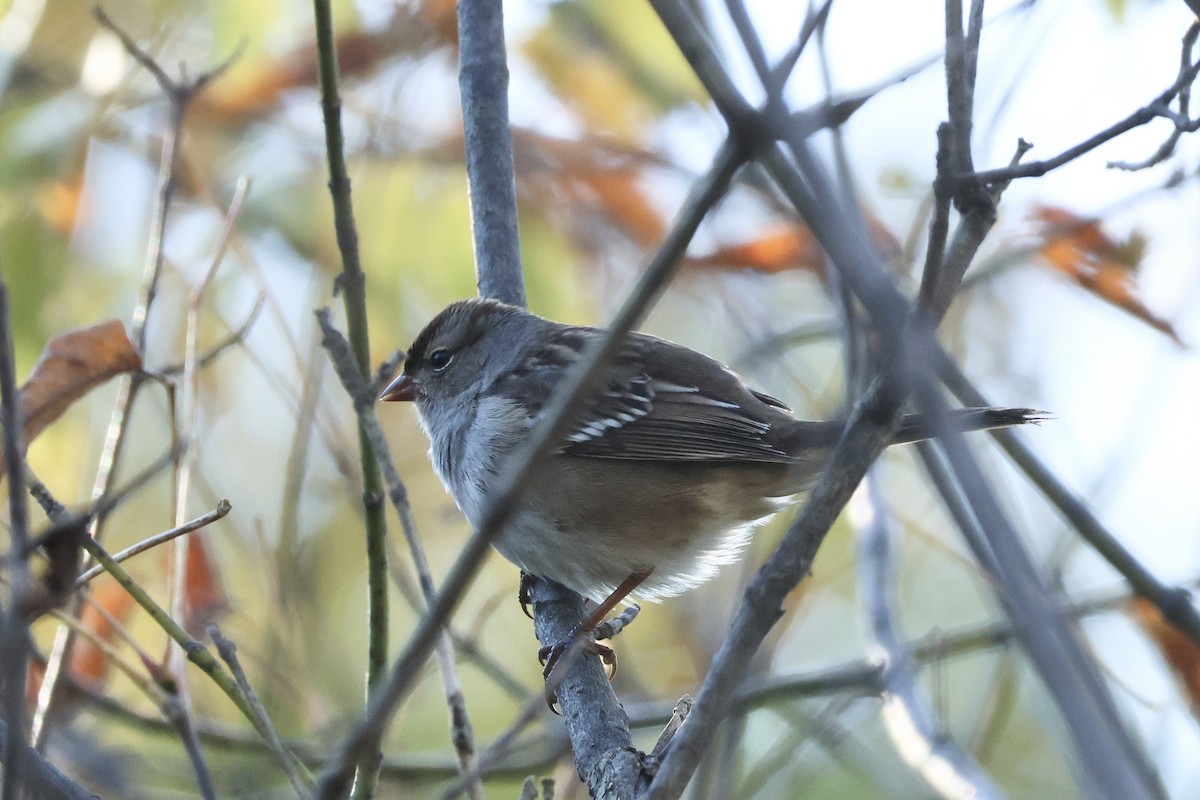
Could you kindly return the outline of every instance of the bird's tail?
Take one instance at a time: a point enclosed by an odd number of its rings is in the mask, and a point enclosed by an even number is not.
[[[949,410],[945,423],[952,430],[963,432],[1000,428],[1040,422],[1050,417],[1044,412],[1023,408],[996,408],[985,407]],[[915,442],[933,437],[939,428],[926,414],[908,414],[903,418],[901,426],[893,437],[891,444],[899,444]]]

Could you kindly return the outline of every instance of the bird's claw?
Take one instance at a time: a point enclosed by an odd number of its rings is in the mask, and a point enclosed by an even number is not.
[[[520,573],[520,577],[518,593],[518,600],[524,614],[532,620],[533,615],[530,609],[532,603],[531,590],[536,577],[522,570]]]
[[[552,713],[560,713],[556,707],[557,699],[555,691],[549,688],[552,684],[551,679],[562,658],[570,651],[577,641],[581,641],[579,648],[598,655],[605,666],[608,679],[612,681],[617,673],[617,654],[613,648],[600,644],[591,638],[591,632],[575,631],[561,641],[553,645],[542,647],[538,654],[539,660],[543,667],[543,676],[547,686],[547,701]]]

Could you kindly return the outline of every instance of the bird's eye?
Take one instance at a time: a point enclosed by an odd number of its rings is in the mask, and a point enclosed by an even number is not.
[[[429,355],[427,360],[431,368],[436,372],[440,372],[450,365],[454,355],[449,351],[445,349],[439,349],[434,351]]]

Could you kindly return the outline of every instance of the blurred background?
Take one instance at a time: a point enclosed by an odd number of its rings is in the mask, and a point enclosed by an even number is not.
[[[188,415],[195,469],[182,509],[174,508],[178,477],[167,471],[117,510],[104,526],[105,546],[115,551],[230,500],[232,513],[197,535],[196,624],[219,620],[281,731],[323,754],[361,710],[366,653],[365,555],[354,413],[320,345],[313,309],[342,306],[332,287],[341,265],[333,233],[309,5],[291,0],[186,2],[109,0],[103,8],[172,75],[194,76],[233,56],[233,64],[194,99],[185,121],[176,196],[167,219],[164,275],[147,319],[144,369],[162,376],[139,392],[117,471],[119,484],[163,455]],[[1185,136],[1172,156],[1141,172],[1106,165],[1148,159],[1171,132],[1163,121],[1140,128],[1045,177],[1015,182],[1003,197],[999,219],[943,328],[944,341],[992,403],[1047,409],[1054,419],[1021,434],[1149,569],[1166,582],[1191,586],[1200,576],[1200,495],[1197,478],[1200,314],[1200,146]],[[515,1],[505,4],[522,243],[530,308],[560,321],[602,325],[664,235],[681,200],[722,139],[725,126],[651,9],[639,0]],[[79,0],[0,0],[0,271],[11,292],[18,379],[24,380],[48,342],[71,329],[115,318],[130,326],[144,273],[168,104],[160,88]],[[348,152],[376,363],[402,348],[445,303],[475,293],[456,75],[454,4],[445,0],[363,1],[336,5]],[[989,590],[911,452],[889,451],[880,476],[897,537],[900,623],[922,652],[921,678],[944,725],[1015,798],[1077,797],[1069,746],[1053,707],[1021,652],[993,641],[1004,625]],[[673,286],[643,327],[730,363],[752,383],[813,420],[845,413],[841,347],[820,249],[762,175],[750,170],[703,227]],[[1036,145],[1029,158],[1048,158],[1143,107],[1174,81],[1190,10],[1168,0],[1050,0],[988,5],[976,98],[976,166],[1006,166],[1021,136]],[[839,0],[787,88],[795,107],[872,92],[839,135],[873,239],[908,291],[920,280],[938,124],[945,119],[942,3]],[[1175,798],[1200,795],[1200,735],[1195,720],[1200,659],[1126,598],[1127,588],[982,436],[977,448],[1036,560],[1072,607],[1125,715]],[[692,788],[693,797],[926,797],[932,792],[900,759],[874,698],[852,691],[791,692],[786,687],[732,721]],[[62,698],[50,721],[53,760],[108,797],[194,796],[188,759],[131,680],[103,660],[71,667],[89,691]],[[691,594],[646,609],[616,643],[622,657],[616,686],[649,749],[673,700],[698,688],[746,581],[780,536],[789,514],[761,530],[743,561]],[[467,707],[481,748],[498,735],[541,682],[532,627],[516,603],[517,569],[493,555],[456,616]],[[763,678],[802,676],[869,657],[873,646],[860,599],[853,527],[839,522],[753,668]],[[81,509],[89,502],[119,384],[114,380],[83,396],[29,446],[29,464],[62,503]],[[433,668],[391,726],[382,796],[438,797],[454,778],[443,691]],[[291,796],[286,783],[228,700],[194,671],[188,684],[209,757],[228,796]],[[431,471],[411,408],[379,409],[411,499],[437,581],[470,531]],[[545,714],[524,737],[507,770],[487,779],[489,797],[514,797],[525,774],[556,775],[562,796],[580,796],[559,720]],[[773,60],[795,44],[804,5],[749,0],[749,10]],[[694,4],[749,96],[762,99],[722,3]],[[151,657],[162,657],[166,636],[100,580],[94,592]],[[393,652],[414,626],[412,566],[394,533]],[[204,363],[183,406],[162,387],[179,379],[192,317]],[[128,562],[131,573],[166,602],[167,558],[155,551]],[[218,248],[222,224],[240,179],[251,182],[226,247]],[[45,619],[33,631],[45,654],[57,627]],[[111,642],[136,665],[132,644],[108,631]]]

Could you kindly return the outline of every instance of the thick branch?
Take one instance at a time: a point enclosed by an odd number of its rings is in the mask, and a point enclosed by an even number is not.
[[[509,73],[505,57],[502,4],[499,0],[459,0],[457,5],[459,29],[460,89],[463,112],[465,153],[469,184],[474,248],[479,294],[524,307],[525,297],[520,253],[514,169],[507,99]]]
[[[0,752],[9,753],[15,746],[19,751],[21,776],[26,787],[38,798],[45,800],[100,800],[99,796],[86,790],[60,771],[40,754],[25,744],[21,736],[9,736],[9,730],[4,722],[0,720]],[[16,762],[6,757],[3,763],[6,776],[10,771],[15,772],[14,766]]]

